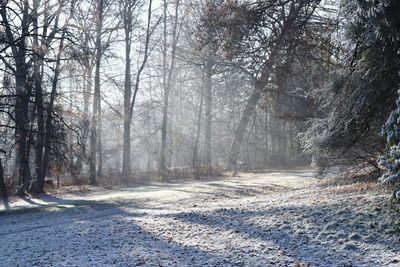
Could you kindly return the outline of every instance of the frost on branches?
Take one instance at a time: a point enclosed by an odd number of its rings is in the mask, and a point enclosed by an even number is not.
[[[396,200],[400,202],[400,96],[396,101],[397,107],[394,111],[392,111],[388,119],[384,125],[382,129],[382,134],[386,137],[388,150],[387,154],[380,157],[378,161],[379,165],[386,171],[381,177],[380,179],[383,183],[395,185],[396,188],[393,195]],[[400,94],[400,90],[397,92]]]

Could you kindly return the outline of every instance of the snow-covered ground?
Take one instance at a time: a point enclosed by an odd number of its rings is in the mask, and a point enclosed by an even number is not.
[[[306,171],[247,174],[213,181],[156,185],[143,187],[44,197],[40,199],[13,200],[8,208],[14,211],[0,212],[0,266],[303,266],[400,266],[400,237],[395,235],[386,194],[381,191],[371,189],[371,184],[330,185],[319,181]]]

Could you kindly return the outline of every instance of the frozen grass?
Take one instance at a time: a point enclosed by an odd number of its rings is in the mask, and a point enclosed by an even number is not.
[[[135,188],[43,197],[42,199],[14,200],[9,208],[13,211],[0,214],[0,236],[1,266],[347,266],[399,266],[400,255],[399,238],[393,225],[386,193],[375,190],[368,184],[322,185],[307,171],[254,173],[214,181],[157,185]],[[18,213],[13,212],[16,207],[20,209]]]

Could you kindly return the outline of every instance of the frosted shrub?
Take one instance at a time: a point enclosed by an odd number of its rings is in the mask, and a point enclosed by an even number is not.
[[[395,190],[393,196],[397,201],[400,201],[400,96],[396,102],[397,108],[393,111],[392,111],[388,119],[384,125],[382,129],[382,134],[386,137],[387,145],[387,153],[379,158],[378,162],[381,167],[385,170],[385,172],[380,179],[383,183],[390,184],[395,186]],[[400,90],[398,93],[400,94]]]

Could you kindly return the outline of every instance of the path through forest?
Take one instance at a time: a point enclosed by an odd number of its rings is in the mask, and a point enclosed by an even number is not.
[[[134,188],[42,197],[42,199],[28,199],[11,202],[11,211],[1,211],[0,216],[0,266],[339,266],[400,266],[399,238],[393,232],[386,194],[373,188],[370,183],[332,184],[315,179],[311,171],[282,172],[254,173],[210,181],[163,184]]]

